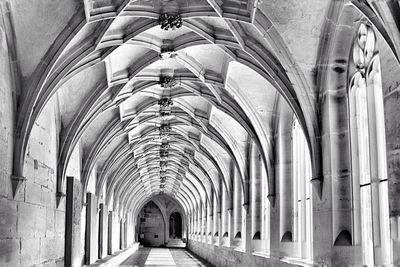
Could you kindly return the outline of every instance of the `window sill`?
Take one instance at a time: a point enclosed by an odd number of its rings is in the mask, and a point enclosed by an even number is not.
[[[256,251],[252,253],[252,255],[264,258],[270,259],[270,254],[266,252],[260,252]]]
[[[295,264],[301,266],[308,267],[313,266],[313,262],[309,260],[298,258],[296,258],[284,257],[280,259],[280,261],[285,262],[291,264]]]
[[[235,250],[233,251],[242,252],[240,253],[245,253],[245,249],[243,248],[238,247],[233,249]]]

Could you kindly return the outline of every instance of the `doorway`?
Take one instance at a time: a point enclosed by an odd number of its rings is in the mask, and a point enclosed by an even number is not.
[[[171,214],[169,220],[169,238],[173,239],[177,238],[181,239],[182,237],[182,218],[179,212],[175,212]]]

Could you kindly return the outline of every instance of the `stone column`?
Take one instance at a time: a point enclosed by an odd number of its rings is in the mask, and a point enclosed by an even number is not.
[[[215,201],[214,197],[214,193],[212,191],[210,198],[211,196],[211,202],[208,203],[207,208],[207,226],[206,237],[207,243],[213,244],[212,243],[212,238],[214,234],[214,225],[213,221],[214,211],[213,212],[214,206],[214,201]]]
[[[362,259],[362,255],[358,254],[351,246],[351,237],[345,234],[347,232],[352,233],[352,196],[351,167],[349,154],[348,107],[348,97],[347,93],[348,83],[347,71],[335,71],[343,69],[343,65],[338,62],[344,57],[334,54],[352,50],[348,40],[352,40],[354,35],[353,21],[350,25],[339,25],[335,30],[341,37],[336,49],[332,51],[327,65],[319,66],[321,77],[325,78],[321,84],[320,105],[322,118],[321,123],[321,144],[323,155],[327,155],[322,158],[323,188],[321,200],[313,191],[312,197],[313,219],[313,259],[316,264],[323,264],[339,266],[343,266],[344,262],[339,261],[346,257],[346,264],[353,263],[362,263],[356,259]],[[342,255],[340,257],[332,257],[333,253]],[[340,244],[340,246],[334,246],[335,242]],[[348,247],[343,251],[343,245]]]
[[[251,202],[250,213],[251,231],[248,235],[252,241],[252,251],[262,251],[264,246],[263,247],[262,236],[264,234],[261,228],[262,216],[262,185],[261,170],[262,166],[261,161],[261,156],[257,147],[253,143],[253,147],[251,151],[250,164],[250,181],[251,185],[250,190],[250,196]]]
[[[276,156],[277,160],[276,165],[276,173],[277,179],[280,185],[279,190],[280,199],[279,200],[280,207],[278,211],[279,212],[280,222],[279,239],[284,242],[289,242],[293,241],[293,215],[293,199],[292,168],[292,132],[292,127],[287,125],[287,123],[281,123],[279,126],[279,133],[276,141],[277,145]]]
[[[129,219],[125,218],[124,220],[123,227],[124,236],[123,241],[123,247],[124,249],[127,248],[127,235],[128,237],[127,226],[128,222],[126,221]]]
[[[193,227],[193,212],[192,210],[188,216],[189,224],[188,231],[189,229],[188,233],[189,231],[188,238],[191,239],[192,239]]]
[[[125,233],[124,228],[125,230],[124,224],[124,220],[123,217],[120,221],[120,238],[119,242],[120,240],[120,245],[119,247],[121,250],[124,249],[124,245]]]
[[[220,234],[222,239],[224,243],[229,245],[230,232],[231,218],[231,214],[232,210],[231,205],[231,201],[228,193],[224,187],[222,190],[222,215],[221,213],[222,221],[222,230]]]
[[[202,225],[203,218],[202,213],[203,215],[203,209],[202,207],[203,205],[201,201],[198,208],[198,235],[197,237],[198,241],[201,241],[202,234],[202,230],[203,224]]]
[[[81,221],[82,199],[82,187],[81,182],[73,177],[67,177],[67,184],[66,207],[66,216],[65,239],[65,265],[74,267],[77,266],[81,266]]]
[[[207,206],[208,202],[206,198],[202,205],[202,241],[205,242],[206,242],[207,234]]]
[[[218,194],[219,198],[219,201],[217,201],[217,192],[214,192],[214,200],[215,198],[214,205],[214,224],[213,243],[219,245],[221,240],[222,232],[222,227],[221,218],[222,214],[221,212],[223,207],[222,206],[222,195],[223,183],[221,177],[219,180],[219,190]]]
[[[374,254],[374,265],[386,265],[390,263],[389,225],[386,216],[388,216],[387,212],[388,204],[388,197],[385,189],[386,185],[384,182],[387,178],[386,150],[385,148],[386,142],[384,132],[384,117],[382,89],[374,84],[369,84],[367,88],[367,99],[369,126],[369,142],[371,178],[371,189],[372,211]],[[381,75],[379,73],[375,75]]]
[[[113,250],[113,241],[112,243],[113,237],[113,233],[112,229],[113,221],[113,212],[111,211],[109,211],[108,216],[108,223],[107,228],[108,226],[108,244],[107,253],[110,255],[112,255],[114,251]]]
[[[242,226],[242,217],[243,200],[242,202],[243,197],[243,193],[240,176],[239,171],[235,166],[234,171],[234,177],[233,175],[234,183],[234,190],[233,205],[234,209],[233,230],[233,239],[235,240],[234,244],[238,246],[241,244],[243,231]]]
[[[399,94],[400,90],[400,70],[397,61],[393,58],[393,54],[390,50],[379,44],[379,55],[381,62],[382,87],[385,101],[384,105],[385,127],[386,151],[388,187],[389,199],[389,211],[391,236],[393,243],[392,249],[393,263],[395,266],[400,265],[400,203],[399,199],[400,193],[400,156],[399,149],[400,127],[398,127],[398,115],[400,111],[400,99]],[[386,3],[382,3],[382,5],[386,5]]]
[[[99,221],[99,258],[103,258],[107,256],[107,242],[108,222],[108,214],[107,205],[106,205],[102,203],[100,204]]]
[[[98,256],[97,243],[97,237],[98,233],[97,228],[97,197],[91,193],[87,193],[87,201],[86,199],[87,204],[86,209],[86,224],[85,247],[85,263],[88,265],[93,263],[97,260]]]

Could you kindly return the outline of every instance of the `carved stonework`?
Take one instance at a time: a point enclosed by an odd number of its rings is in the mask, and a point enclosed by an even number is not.
[[[171,29],[174,30],[178,28],[182,27],[183,21],[182,23],[182,19],[180,15],[176,15],[162,14],[159,18],[159,24],[163,30],[167,30]]]
[[[161,145],[160,148],[162,150],[168,150],[170,147],[171,146],[167,143],[165,143]]]
[[[21,176],[13,176],[15,175],[11,176],[12,188],[13,192],[13,196],[14,198],[17,194],[21,186],[26,180],[26,178]]]
[[[57,208],[58,208],[63,199],[66,197],[66,194],[62,192],[57,192],[56,195],[56,200]]]
[[[164,120],[168,119],[169,116],[171,116],[171,110],[160,110],[159,114],[162,120]]]
[[[169,133],[171,131],[171,127],[168,125],[163,125],[159,127],[160,134],[161,133]]]
[[[163,98],[159,100],[158,103],[160,106],[160,108],[167,108],[173,105],[173,101],[169,98]]]
[[[177,55],[177,53],[172,49],[168,47],[163,47],[162,49],[161,47],[160,58],[162,60],[167,60],[165,59],[175,58]]]
[[[160,167],[161,169],[165,169],[167,166],[167,162],[160,162]]]
[[[165,76],[161,76],[160,78],[160,82],[159,82],[162,88],[172,88],[177,85],[177,82],[175,78],[173,77]]]
[[[168,151],[160,151],[160,157],[168,157],[169,153]]]

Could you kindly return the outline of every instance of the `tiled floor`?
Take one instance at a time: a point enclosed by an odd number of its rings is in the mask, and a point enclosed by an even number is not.
[[[206,262],[184,249],[153,248],[141,248],[136,252],[124,262],[119,266],[124,267],[133,267],[150,266],[154,267],[159,266],[183,266],[187,267],[194,266],[204,266],[208,267],[213,266],[206,263]]]

